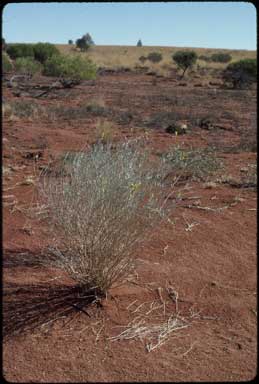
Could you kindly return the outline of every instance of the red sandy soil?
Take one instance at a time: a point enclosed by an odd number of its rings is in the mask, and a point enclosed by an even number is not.
[[[189,189],[182,192],[183,199],[176,206],[172,214],[172,224],[165,224],[156,229],[154,237],[136,252],[136,271],[127,280],[112,288],[99,304],[93,304],[86,308],[90,317],[83,311],[72,311],[64,318],[57,318],[55,322],[42,324],[19,334],[9,334],[4,338],[3,353],[3,373],[6,380],[12,382],[79,382],[238,381],[251,380],[257,374],[256,225],[256,190],[249,188],[234,188],[227,184],[216,183],[206,188],[205,182],[189,182]],[[163,152],[172,144],[180,143],[203,147],[217,143],[228,146],[238,142],[241,131],[251,124],[251,115],[256,111],[256,92],[217,89],[217,94],[211,86],[194,87],[195,80],[183,88],[176,79],[158,79],[156,86],[151,76],[130,73],[100,76],[93,85],[83,84],[71,90],[61,91],[41,99],[21,98],[48,107],[53,106],[78,107],[100,96],[107,107],[116,112],[107,119],[113,121],[123,111],[130,111],[134,117],[125,124],[118,124],[117,139],[143,134],[143,122],[156,112],[176,110],[183,115],[180,119],[191,127],[189,133],[178,137],[166,133],[162,127],[148,127],[148,144],[154,148],[154,152]],[[3,165],[10,170],[3,175],[3,207],[4,289],[23,288],[25,293],[20,295],[25,307],[38,288],[43,301],[48,287],[71,286],[69,278],[57,270],[22,262],[24,254],[34,260],[43,254],[51,236],[46,232],[46,225],[27,214],[31,203],[35,201],[35,185],[20,185],[21,181],[32,175],[37,175],[40,167],[68,150],[80,150],[84,144],[94,142],[94,130],[98,117],[89,114],[86,118],[37,119],[21,118],[3,120]],[[109,340],[122,332],[130,321],[152,309],[152,304],[160,307],[145,318],[148,324],[162,324],[178,309],[189,326],[173,333],[164,344],[148,353],[146,346],[150,339]],[[238,179],[242,175],[241,169],[256,161],[256,152],[226,153],[219,148],[218,154],[226,168],[220,173]],[[196,117],[208,114],[227,128],[209,131],[199,128],[195,122]],[[3,87],[4,97],[6,102],[22,100],[13,96],[10,89]],[[173,300],[166,291],[170,285],[178,296],[178,300]],[[37,161],[25,156],[38,151],[43,153]],[[226,207],[221,210],[201,210],[197,206],[214,208]],[[12,329],[12,320],[6,314],[6,320]],[[17,319],[23,309],[17,305]]]

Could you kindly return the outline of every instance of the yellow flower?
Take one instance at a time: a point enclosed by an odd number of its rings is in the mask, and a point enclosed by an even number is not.
[[[132,183],[130,186],[130,187],[132,191],[133,192],[137,191],[139,189],[141,185],[141,183]]]

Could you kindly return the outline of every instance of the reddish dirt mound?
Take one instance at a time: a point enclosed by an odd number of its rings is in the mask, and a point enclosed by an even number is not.
[[[3,118],[3,170],[4,306],[5,336],[3,354],[4,377],[11,382],[33,382],[206,381],[236,381],[251,380],[256,373],[257,325],[256,287],[256,193],[254,188],[245,188],[240,181],[248,165],[256,162],[256,153],[236,149],[242,132],[252,125],[251,119],[256,109],[256,91],[233,91],[209,87],[179,86],[176,80],[157,79],[156,85],[151,76],[128,74],[103,75],[92,84],[85,83],[71,90],[57,90],[44,98],[14,97],[9,89],[3,88],[5,102],[30,104],[39,110]],[[99,118],[108,120],[117,126],[115,140],[144,135],[154,154],[165,152],[171,144],[180,144],[196,147],[217,146],[218,155],[226,167],[213,183],[189,181],[189,188],[184,191],[172,214],[171,222],[157,228],[153,238],[136,252],[136,272],[125,281],[110,290],[107,296],[82,307],[71,299],[71,294],[77,289],[65,274],[56,269],[43,267],[39,264],[49,240],[46,225],[27,214],[35,202],[36,193],[35,180],[41,169],[66,151],[79,150],[96,139],[95,126]],[[163,344],[149,352],[158,342],[158,327],[172,322],[177,311],[180,329],[173,331]],[[187,123],[188,133],[182,136],[170,135],[164,131],[172,121]],[[204,118],[211,119],[210,130],[201,128],[200,120]],[[227,182],[229,178],[236,180],[236,187]],[[142,328],[142,338],[133,337]],[[85,107],[96,103],[99,109]],[[223,175],[227,183],[218,182]]]

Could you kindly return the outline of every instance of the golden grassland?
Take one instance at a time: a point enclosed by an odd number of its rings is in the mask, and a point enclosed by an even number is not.
[[[162,59],[158,64],[153,64],[147,60],[144,65],[152,69],[165,71],[176,66],[172,59],[172,55],[177,51],[184,49],[185,50],[194,50],[198,56],[203,55],[209,56],[215,53],[221,52],[228,53],[232,56],[232,61],[235,61],[246,58],[256,58],[256,51],[242,50],[219,49],[197,48],[191,48],[144,46],[140,47],[132,46],[93,46],[86,52],[81,52],[73,45],[65,45],[57,44],[58,49],[63,53],[67,54],[80,55],[84,56],[90,59],[99,67],[113,68],[124,67],[134,68],[136,66],[142,65],[138,58],[141,56],[146,56],[152,52],[158,52],[162,54]],[[222,63],[206,62],[202,60],[198,60],[197,63],[200,67],[213,68],[224,68],[227,63]]]

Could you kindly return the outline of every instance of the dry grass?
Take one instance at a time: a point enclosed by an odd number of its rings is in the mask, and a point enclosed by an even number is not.
[[[112,123],[106,120],[99,119],[96,124],[94,139],[95,137],[95,142],[99,142],[105,144],[111,143],[115,140],[116,136],[119,132],[117,127]]]
[[[100,67],[114,68],[125,67],[133,68],[141,65],[139,58],[141,56],[148,56],[149,53],[154,52],[162,53],[163,59],[157,64],[153,64],[147,60],[144,65],[147,66],[152,70],[153,69],[167,72],[168,68],[176,68],[176,66],[172,59],[172,55],[177,51],[182,49],[193,50],[199,55],[210,55],[219,52],[229,53],[232,57],[232,61],[239,60],[245,58],[256,58],[256,51],[238,50],[211,49],[199,48],[162,47],[157,47],[145,46],[141,47],[131,46],[94,46],[84,53],[78,52],[74,46],[66,45],[57,45],[61,52],[76,55],[82,55],[89,58]],[[201,67],[214,68],[224,68],[227,64],[217,63],[206,63],[199,59],[197,62]]]

